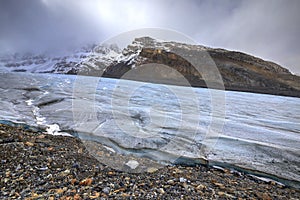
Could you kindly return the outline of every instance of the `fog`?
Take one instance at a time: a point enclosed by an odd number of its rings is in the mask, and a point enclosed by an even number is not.
[[[245,1],[215,0],[210,1],[200,0],[154,0],[150,1],[142,0],[129,0],[125,1],[109,0],[31,0],[0,0],[0,53],[15,52],[58,52],[79,47],[89,43],[99,43],[123,32],[137,29],[154,27],[170,29],[180,32],[192,38],[200,44],[212,47],[216,47],[245,52],[280,64],[295,73],[300,74],[300,51],[299,42],[300,28],[299,24],[300,14],[300,1],[294,0],[285,1],[275,0],[259,0]]]

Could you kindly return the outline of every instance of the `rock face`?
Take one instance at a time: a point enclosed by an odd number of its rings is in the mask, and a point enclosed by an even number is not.
[[[198,45],[192,45],[173,42],[160,42],[148,37],[136,38],[131,45],[124,49],[122,53],[124,57],[131,59],[120,60],[116,63],[112,64],[105,69],[103,76],[107,77],[120,78],[161,83],[165,83],[179,85],[187,85],[177,80],[184,78],[188,81],[191,86],[200,87],[207,87],[207,83],[210,83],[210,87],[214,81],[218,81],[216,71],[210,70],[213,65],[216,66],[220,74],[226,90],[244,91],[251,92],[300,97],[300,77],[293,75],[286,69],[274,63],[262,60],[262,59],[239,52],[210,48]],[[153,77],[148,77],[150,73]],[[195,62],[198,68],[195,68]],[[161,65],[168,66],[164,68]]]

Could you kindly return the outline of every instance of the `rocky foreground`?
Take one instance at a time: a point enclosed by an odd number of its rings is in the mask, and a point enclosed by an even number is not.
[[[61,136],[54,136],[10,126],[4,125],[0,125],[0,150],[1,156],[0,174],[1,178],[0,185],[0,199],[7,199],[241,199],[300,199],[300,191],[296,189],[286,187],[274,182],[263,182],[249,176],[227,170],[214,169],[203,166],[192,167],[176,166],[167,166],[157,169],[153,168],[144,173],[129,173],[115,170],[101,163],[89,154],[82,142],[76,138]],[[99,152],[98,155],[111,156],[106,152]],[[124,160],[124,155],[119,157]]]

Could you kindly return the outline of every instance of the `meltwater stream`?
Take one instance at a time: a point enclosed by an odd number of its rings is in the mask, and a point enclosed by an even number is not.
[[[199,157],[206,157],[211,164],[232,167],[259,175],[268,176],[299,188],[300,182],[300,98],[287,97],[239,92],[219,91],[224,97],[224,101],[214,103],[210,90],[201,88],[191,88],[103,78],[87,77],[78,77],[70,75],[14,73],[0,73],[0,121],[13,122],[46,128],[49,133],[56,134],[70,134],[103,143],[113,148],[120,153],[128,153],[148,157],[165,162],[182,162],[197,163]]]

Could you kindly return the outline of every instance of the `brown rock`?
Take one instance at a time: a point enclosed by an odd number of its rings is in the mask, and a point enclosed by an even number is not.
[[[52,147],[48,147],[47,151],[48,150],[49,151],[53,151],[55,149]]]
[[[83,149],[81,147],[78,151],[79,154],[82,154],[83,153]]]
[[[201,184],[200,184],[195,188],[198,190],[203,190],[207,187],[205,185]]]
[[[26,142],[25,143],[26,146],[30,146],[30,147],[34,146],[34,143],[28,141]]]
[[[122,193],[121,196],[124,197],[130,197],[130,195],[126,193]]]
[[[100,195],[100,193],[99,192],[95,192],[95,194],[90,196],[89,197],[89,198],[94,199],[98,198]]]
[[[218,182],[215,183],[213,184],[221,189],[225,189],[225,186],[221,183],[216,183]]]
[[[56,193],[58,194],[62,194],[65,190],[60,188],[58,189],[56,189]]]
[[[74,185],[75,184],[77,180],[75,179],[71,179],[71,184]]]
[[[79,194],[75,194],[74,196],[74,200],[81,200],[82,199],[80,195]]]
[[[117,193],[125,191],[125,188],[120,188],[118,189],[113,191],[113,193]]]
[[[149,167],[147,170],[148,173],[153,173],[157,171],[158,169],[153,167]]]
[[[115,172],[111,171],[107,173],[109,174],[107,175],[115,175]]]
[[[225,194],[226,193],[220,191],[216,193],[220,196],[224,196]]]
[[[85,179],[79,182],[79,186],[80,185],[88,186],[91,185],[93,180],[90,178],[86,178],[88,179]]]
[[[44,136],[46,135],[42,134],[36,137],[39,139],[42,139],[46,137]]]

